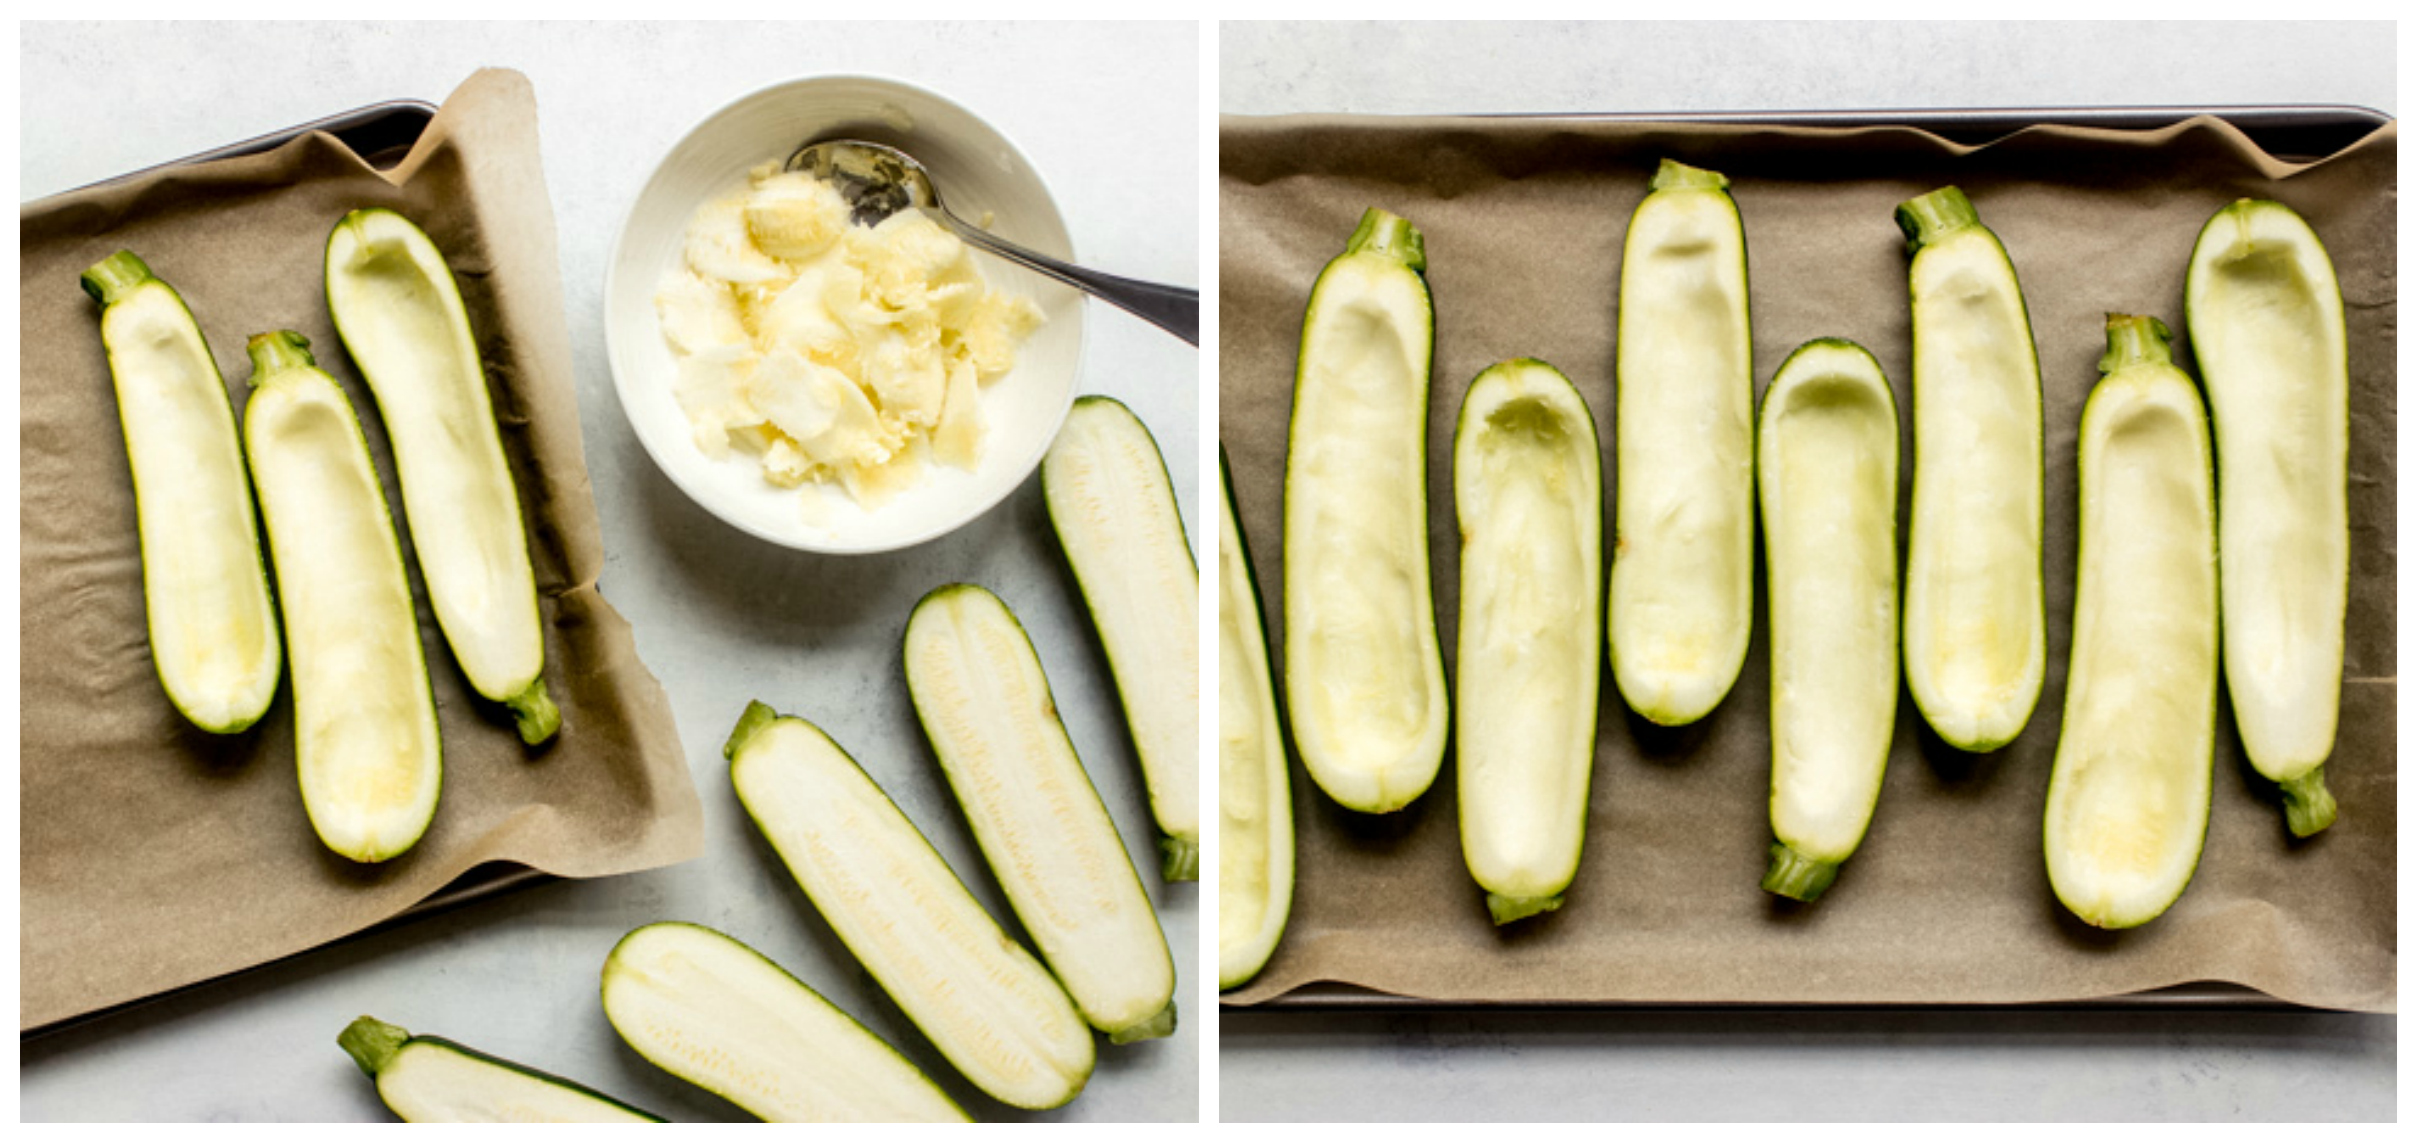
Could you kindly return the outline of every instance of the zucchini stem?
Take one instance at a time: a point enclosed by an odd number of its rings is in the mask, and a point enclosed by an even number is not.
[[[1565,897],[1561,895],[1530,897],[1511,897],[1488,892],[1486,901],[1493,923],[1497,926],[1504,926],[1531,916],[1556,910],[1564,903]]]
[[[557,732],[561,721],[559,709],[551,698],[542,676],[531,682],[529,687],[505,702],[514,714],[517,730],[524,744],[533,746],[545,741]]]
[[[2280,783],[2285,802],[2284,806],[2288,828],[2295,837],[2308,837],[2325,829],[2336,820],[2338,806],[2324,783],[2322,765],[2299,777]]]
[[[2172,364],[2171,330],[2155,316],[2115,314],[2106,315],[2107,347],[2098,364],[2101,373],[2110,375],[2125,368],[2145,364]]]
[[[1819,861],[1800,855],[1783,843],[1774,843],[1770,848],[1770,864],[1761,884],[1762,889],[1777,895],[1808,903],[1817,901],[1836,879],[1840,863]]]
[[[1162,879],[1169,882],[1198,881],[1198,856],[1199,846],[1196,840],[1161,835],[1159,843],[1162,859]]]
[[[131,290],[154,277],[146,263],[131,251],[121,250],[84,271],[79,280],[84,291],[105,307],[113,304]]]
[[[1374,207],[1368,208],[1346,245],[1345,256],[1365,252],[1378,254],[1401,262],[1423,276],[1426,264],[1422,232],[1405,218]]]
[[[1144,1021],[1110,1034],[1110,1041],[1115,1044],[1123,1044],[1169,1036],[1175,1029],[1177,1021],[1176,1004],[1171,1000],[1167,1006],[1155,1015]]]
[[[768,705],[760,701],[750,701],[726,741],[722,752],[726,760],[735,760],[737,753],[759,732],[780,718],[779,714]]]
[[[247,351],[254,368],[251,384],[256,385],[263,379],[288,370],[299,368],[316,368],[315,359],[308,349],[310,343],[305,336],[290,329],[256,334],[247,341]]]
[[[1895,209],[1895,219],[1907,239],[1907,252],[1911,254],[1933,245],[1960,231],[1980,225],[1976,211],[1966,195],[1958,187],[1948,186],[1903,202]]]
[[[1726,191],[1731,181],[1722,173],[1689,166],[1664,157],[1650,185],[1650,189],[1656,192],[1669,189],[1697,189]]]
[[[388,1066],[410,1038],[408,1030],[365,1015],[356,1019],[339,1034],[337,1042],[353,1059],[365,1074],[374,1079]]]

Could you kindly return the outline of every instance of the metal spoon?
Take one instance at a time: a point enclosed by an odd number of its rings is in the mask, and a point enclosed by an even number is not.
[[[963,221],[945,208],[924,166],[897,148],[861,140],[823,140],[803,146],[784,163],[784,170],[809,172],[833,184],[850,205],[855,223],[871,226],[906,208],[919,208],[968,243],[1081,290],[1140,317],[1197,347],[1198,343],[1198,290],[1138,281],[1077,267],[1009,243]]]

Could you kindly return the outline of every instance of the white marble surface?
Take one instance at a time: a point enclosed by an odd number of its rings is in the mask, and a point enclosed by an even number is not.
[[[1200,1111],[1198,889],[1159,886],[1144,801],[1106,670],[1049,534],[1036,480],[957,536],[886,557],[809,558],[755,541],[703,514],[654,469],[621,417],[605,360],[601,297],[606,260],[624,211],[655,161],[697,118],[753,87],[797,75],[841,71],[887,74],[932,87],[991,118],[1049,178],[1084,259],[1116,273],[1185,285],[1199,284],[1199,26],[1181,23],[1143,26],[53,25],[20,26],[20,197],[25,200],[370,102],[410,96],[436,102],[479,66],[512,66],[533,79],[555,214],[587,458],[606,545],[602,590],[633,624],[640,655],[666,686],[705,806],[706,854],[680,867],[604,881],[548,885],[313,955],[22,1046],[21,1113],[28,1120],[376,1120],[390,1117],[333,1037],[364,1012],[581,1080],[675,1119],[734,1119],[737,1110],[652,1068],[619,1043],[597,1006],[597,970],[614,942],[635,925],[672,917],[713,925],[751,943],[901,1045],[981,1119],[1192,1120]],[[965,1085],[859,971],[763,845],[731,796],[718,748],[748,698],[816,719],[873,771],[996,913],[1005,912],[918,734],[897,666],[898,640],[911,605],[927,589],[960,578],[989,585],[1016,607],[1039,648],[1070,730],[1158,901],[1182,977],[1183,1027],[1172,1040],[1108,1046],[1085,1094],[1057,1113],[1015,1113]],[[1175,339],[1094,303],[1080,388],[1120,396],[1157,432],[1187,512],[1198,502],[1199,357]],[[1085,162],[1112,144],[1122,165],[1093,174]]]
[[[1223,1120],[1528,1120],[2391,1119],[2395,1114],[2396,1018],[2309,1012],[1787,1011],[1402,1015],[1232,1011],[1221,1014],[1219,1105]],[[2396,114],[2395,30],[2387,25],[1567,25],[1270,25],[1227,22],[1219,29],[1219,110],[1234,114],[1769,110],[2127,105],[2353,104]]]

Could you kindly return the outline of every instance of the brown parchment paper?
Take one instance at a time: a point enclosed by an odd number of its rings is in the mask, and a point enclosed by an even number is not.
[[[1665,731],[1628,714],[1606,669],[1585,856],[1563,910],[1498,932],[1460,861],[1452,759],[1421,801],[1383,818],[1343,812],[1294,766],[1299,875],[1289,931],[1264,973],[1224,1001],[1248,1006],[1321,981],[1435,1002],[2002,1003],[2100,998],[2192,982],[2235,982],[2302,1005],[2389,1012],[2396,1007],[2395,545],[2396,125],[2306,167],[2271,161],[2232,126],[2207,117],[2148,133],[2037,127],[1973,149],[1909,128],[1843,129],[1557,120],[1228,117],[1221,126],[1220,425],[1274,640],[1281,642],[1281,492],[1291,385],[1307,291],[1369,205],[1401,213],[1424,230],[1437,325],[1429,433],[1430,550],[1447,666],[1459,607],[1449,458],[1454,417],[1471,378],[1495,360],[1537,355],[1566,371],[1595,411],[1613,483],[1612,356],[1621,247],[1628,219],[1662,156],[1727,173],[1747,231],[1757,393],[1792,348],[1816,336],[1848,336],[1875,353],[1910,411],[1906,259],[1894,204],[1945,183],[1963,186],[2010,252],[2025,291],[2043,369],[2049,655],[2045,692],[2023,735],[2001,752],[1969,757],[1939,743],[1904,698],[1877,816],[1861,848],[1817,906],[1785,906],[1757,888],[1768,842],[1768,653],[1759,580],[1753,646],[1735,690],[1703,723]],[[2110,311],[2157,313],[2175,330],[2188,368],[2182,278],[2198,229],[2217,208],[2240,196],[2279,198],[2302,213],[2330,247],[2346,303],[2353,391],[2350,470],[2353,561],[2339,742],[2326,774],[2342,811],[2335,826],[2306,844],[2290,841],[2271,787],[2247,768],[2227,704],[2221,716],[2212,821],[2196,879],[2170,913],[2139,930],[2105,935],[2067,917],[2048,888],[2038,832],[2063,703],[2075,559],[2075,435]],[[1913,476],[1910,416],[1901,417],[1904,491]]]
[[[534,91],[518,72],[484,70],[456,90],[399,168],[382,175],[327,135],[311,135],[266,154],[189,167],[39,201],[20,210],[21,1029],[35,1028],[307,950],[392,917],[481,863],[504,862],[575,878],[674,864],[702,851],[701,809],[662,688],[637,658],[628,625],[596,589],[602,545],[582,449],[551,209],[540,161]],[[348,209],[388,205],[421,224],[448,256],[471,314],[526,517],[546,630],[546,680],[564,715],[558,740],[534,753],[521,746],[507,714],[471,691],[435,623],[414,559],[409,561],[444,743],[444,791],[433,825],[413,851],[380,866],[357,865],[323,850],[306,820],[294,773],[290,681],[253,729],[220,739],[192,729],[163,696],[148,652],[131,481],[94,304],[77,286],[80,271],[119,248],[133,249],[181,293],[196,316],[240,410],[250,374],[245,339],[281,327],[301,331],[359,411],[406,546],[410,540],[382,426],[326,315],[321,275],[326,235]]]

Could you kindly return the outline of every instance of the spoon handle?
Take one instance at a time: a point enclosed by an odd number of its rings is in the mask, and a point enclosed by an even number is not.
[[[1081,290],[1139,317],[1198,347],[1198,290],[1139,281],[1074,266],[1001,240],[942,211],[946,223],[966,242]]]

